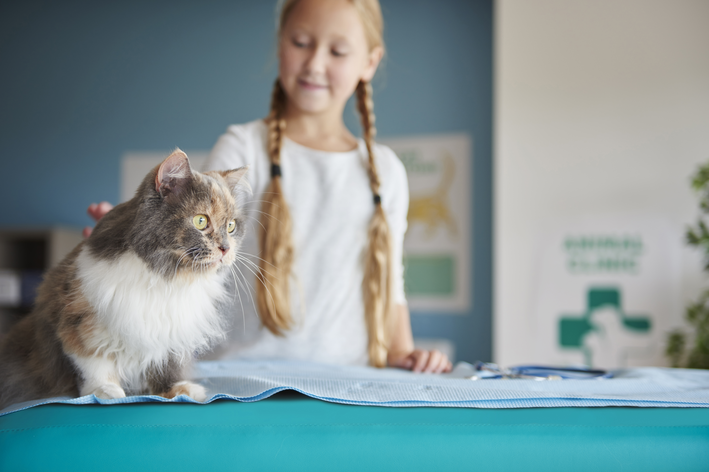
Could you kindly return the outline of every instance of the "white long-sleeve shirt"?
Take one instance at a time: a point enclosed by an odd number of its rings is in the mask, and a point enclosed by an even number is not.
[[[281,154],[282,188],[292,216],[295,257],[290,287],[294,326],[283,337],[275,336],[262,325],[255,309],[255,276],[244,264],[236,264],[240,271],[239,291],[231,308],[232,318],[229,339],[215,352],[220,358],[293,359],[336,364],[368,364],[367,337],[361,288],[368,226],[374,211],[373,196],[369,184],[366,146],[361,139],[356,150],[345,152],[328,152],[310,149],[284,137]],[[253,189],[253,198],[246,206],[249,222],[241,253],[255,256],[259,254],[258,239],[261,200],[271,178],[266,146],[267,126],[260,120],[241,125],[232,125],[219,139],[209,155],[204,170],[224,170],[249,165],[247,178]],[[390,148],[376,144],[374,152],[381,183],[380,195],[392,234],[395,303],[405,304],[403,281],[402,250],[409,199],[405,167]],[[250,257],[257,266],[258,259]]]

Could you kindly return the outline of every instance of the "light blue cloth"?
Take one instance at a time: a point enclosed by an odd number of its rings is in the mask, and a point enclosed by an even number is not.
[[[417,374],[396,369],[376,369],[368,367],[336,366],[284,361],[213,361],[199,363],[194,367],[193,378],[207,388],[208,398],[203,404],[219,399],[228,399],[246,402],[258,401],[284,390],[294,390],[313,398],[336,403],[398,407],[415,407],[419,406],[491,408],[570,407],[709,407],[709,371],[684,369],[652,368],[640,368],[615,371],[613,379],[540,381],[516,379],[494,379],[474,380],[466,379],[475,372],[469,364],[460,363],[450,375]],[[16,404],[0,411],[0,416],[35,406],[51,403],[82,404],[117,404],[147,402],[184,402],[199,403],[184,395],[170,400],[158,396],[142,395],[104,401],[92,395],[78,398],[59,397]]]

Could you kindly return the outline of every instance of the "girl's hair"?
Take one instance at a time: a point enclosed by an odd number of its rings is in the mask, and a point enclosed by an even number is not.
[[[262,283],[257,284],[257,304],[263,324],[274,334],[281,335],[292,326],[292,319],[290,311],[289,281],[293,258],[292,223],[281,185],[280,154],[285,123],[283,118],[287,97],[277,78],[273,89],[270,112],[266,120],[268,126],[267,147],[271,163],[271,182],[264,195],[262,215],[260,278]],[[373,146],[376,133],[371,84],[360,81],[356,89],[357,109],[359,113],[363,130],[363,138],[368,152],[369,168],[368,172],[375,210],[369,226],[362,287],[366,322],[368,333],[368,352],[371,365],[385,367],[388,353],[390,326],[393,316],[391,239],[389,227],[381,202],[379,177],[374,159]],[[349,0],[359,13],[370,50],[377,46],[383,48],[383,20],[378,0]],[[284,24],[298,0],[285,0],[281,9],[278,28],[279,38]]]

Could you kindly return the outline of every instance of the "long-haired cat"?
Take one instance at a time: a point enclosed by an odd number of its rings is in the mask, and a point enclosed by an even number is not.
[[[12,403],[57,396],[95,395],[107,399],[124,397],[127,392],[148,392],[170,398],[184,393],[199,402],[206,398],[205,388],[183,379],[183,370],[195,353],[205,350],[224,335],[224,323],[217,307],[226,294],[225,280],[243,237],[245,222],[237,198],[241,191],[250,189],[244,177],[246,168],[200,174],[191,170],[187,156],[177,149],[145,177],[133,199],[114,208],[99,221],[90,237],[77,246],[58,266],[49,271],[40,287],[33,311],[13,327],[0,344],[0,410]]]

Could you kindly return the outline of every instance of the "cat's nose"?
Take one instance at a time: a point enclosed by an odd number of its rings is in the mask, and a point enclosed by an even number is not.
[[[219,248],[222,253],[222,255],[225,255],[229,250],[230,249],[228,245],[224,244],[225,245],[220,245]]]

